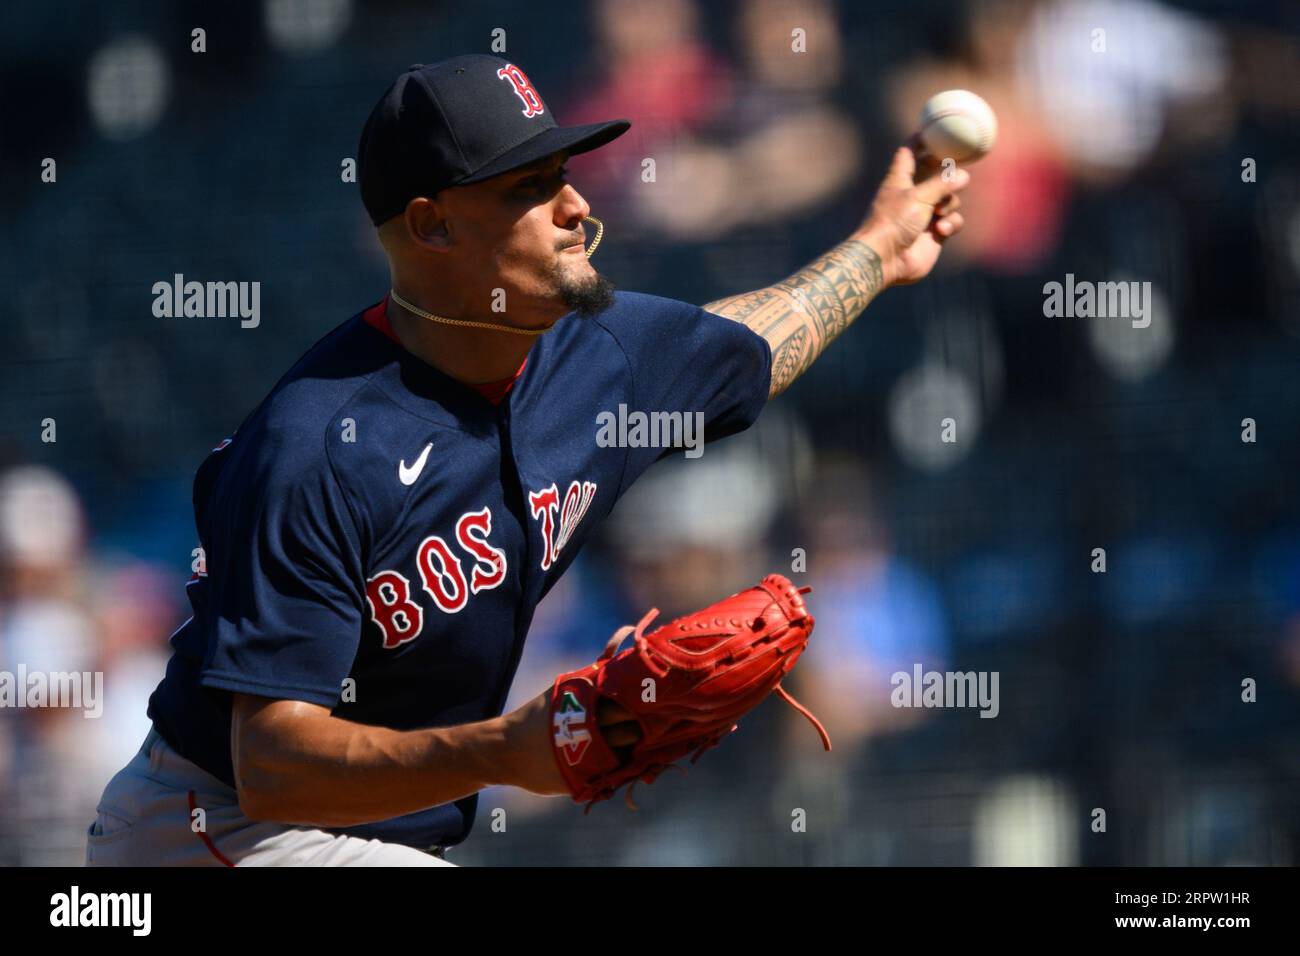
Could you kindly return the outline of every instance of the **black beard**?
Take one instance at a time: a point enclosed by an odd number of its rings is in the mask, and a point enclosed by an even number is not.
[[[590,278],[574,281],[564,274],[559,274],[556,279],[561,299],[570,310],[583,317],[589,317],[605,310],[613,304],[615,285],[602,275],[596,274]]]

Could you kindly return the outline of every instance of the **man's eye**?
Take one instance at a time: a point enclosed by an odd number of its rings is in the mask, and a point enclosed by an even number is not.
[[[520,181],[518,184],[522,189],[531,190],[539,188],[542,184],[542,177],[538,175],[528,177]],[[567,182],[566,177],[568,173],[567,168],[562,168],[552,176],[561,183]]]

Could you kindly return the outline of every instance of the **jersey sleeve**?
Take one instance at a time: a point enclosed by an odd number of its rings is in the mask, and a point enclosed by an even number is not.
[[[648,295],[629,295],[634,305],[606,325],[625,353],[630,366],[635,409],[647,413],[701,413],[705,443],[746,430],[756,419],[768,400],[772,353],[766,340],[742,324],[687,303]],[[681,448],[634,449],[634,458],[649,458],[637,463],[644,467],[666,455],[683,453]]]
[[[363,625],[365,604],[363,565],[359,537],[349,506],[323,451],[313,460],[265,441],[241,450],[238,436],[229,450],[243,452],[231,458],[213,483],[203,538],[211,604],[207,651],[199,682],[205,687],[334,707],[355,658]]]

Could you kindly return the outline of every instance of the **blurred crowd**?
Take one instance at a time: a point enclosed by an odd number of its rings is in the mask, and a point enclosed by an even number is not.
[[[183,590],[196,544],[189,495],[194,469],[317,337],[384,294],[388,273],[352,183],[339,176],[373,100],[405,65],[489,48],[496,27],[562,124],[629,117],[627,136],[569,162],[572,180],[608,228],[595,265],[621,287],[700,303],[773,283],[846,237],[865,216],[876,185],[929,95],[950,87],[976,90],[997,112],[1000,138],[963,197],[967,227],[923,284],[886,293],[749,432],[650,470],[539,609],[509,705],[520,704],[654,605],[666,620],[779,571],[808,586],[817,629],[789,688],[826,723],[836,748],[828,755],[799,715],[771,701],[697,764],[637,792],[638,814],[613,801],[584,815],[570,803],[494,788],[483,793],[477,831],[448,858],[467,864],[1300,864],[1300,398],[1300,19],[1288,4],[1073,0],[853,3],[824,0],[598,0],[549,9],[514,0],[471,12],[448,3],[246,0],[221,7],[58,3],[7,12],[0,101],[12,133],[0,147],[5,203],[0,441],[0,670],[103,671],[105,712],[0,708],[0,864],[79,863],[96,796],[148,731],[145,707],[186,609]],[[149,287],[174,275],[263,282],[263,321],[154,319]],[[1000,714],[893,707],[891,674],[923,668],[1000,673]],[[1152,283],[1152,322],[1044,317],[1043,285],[1066,277]],[[44,156],[58,158],[57,185],[38,181]],[[192,27],[207,27],[207,51],[192,52]],[[943,441],[938,421],[959,422],[958,441]],[[495,807],[506,809],[504,833],[486,825]]]

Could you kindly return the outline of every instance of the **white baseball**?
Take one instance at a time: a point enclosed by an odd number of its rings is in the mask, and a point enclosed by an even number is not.
[[[922,110],[919,121],[919,135],[928,152],[939,160],[950,158],[959,163],[973,162],[987,154],[993,146],[997,136],[997,121],[994,113],[985,100],[971,91],[955,89],[939,93],[929,99]]]

